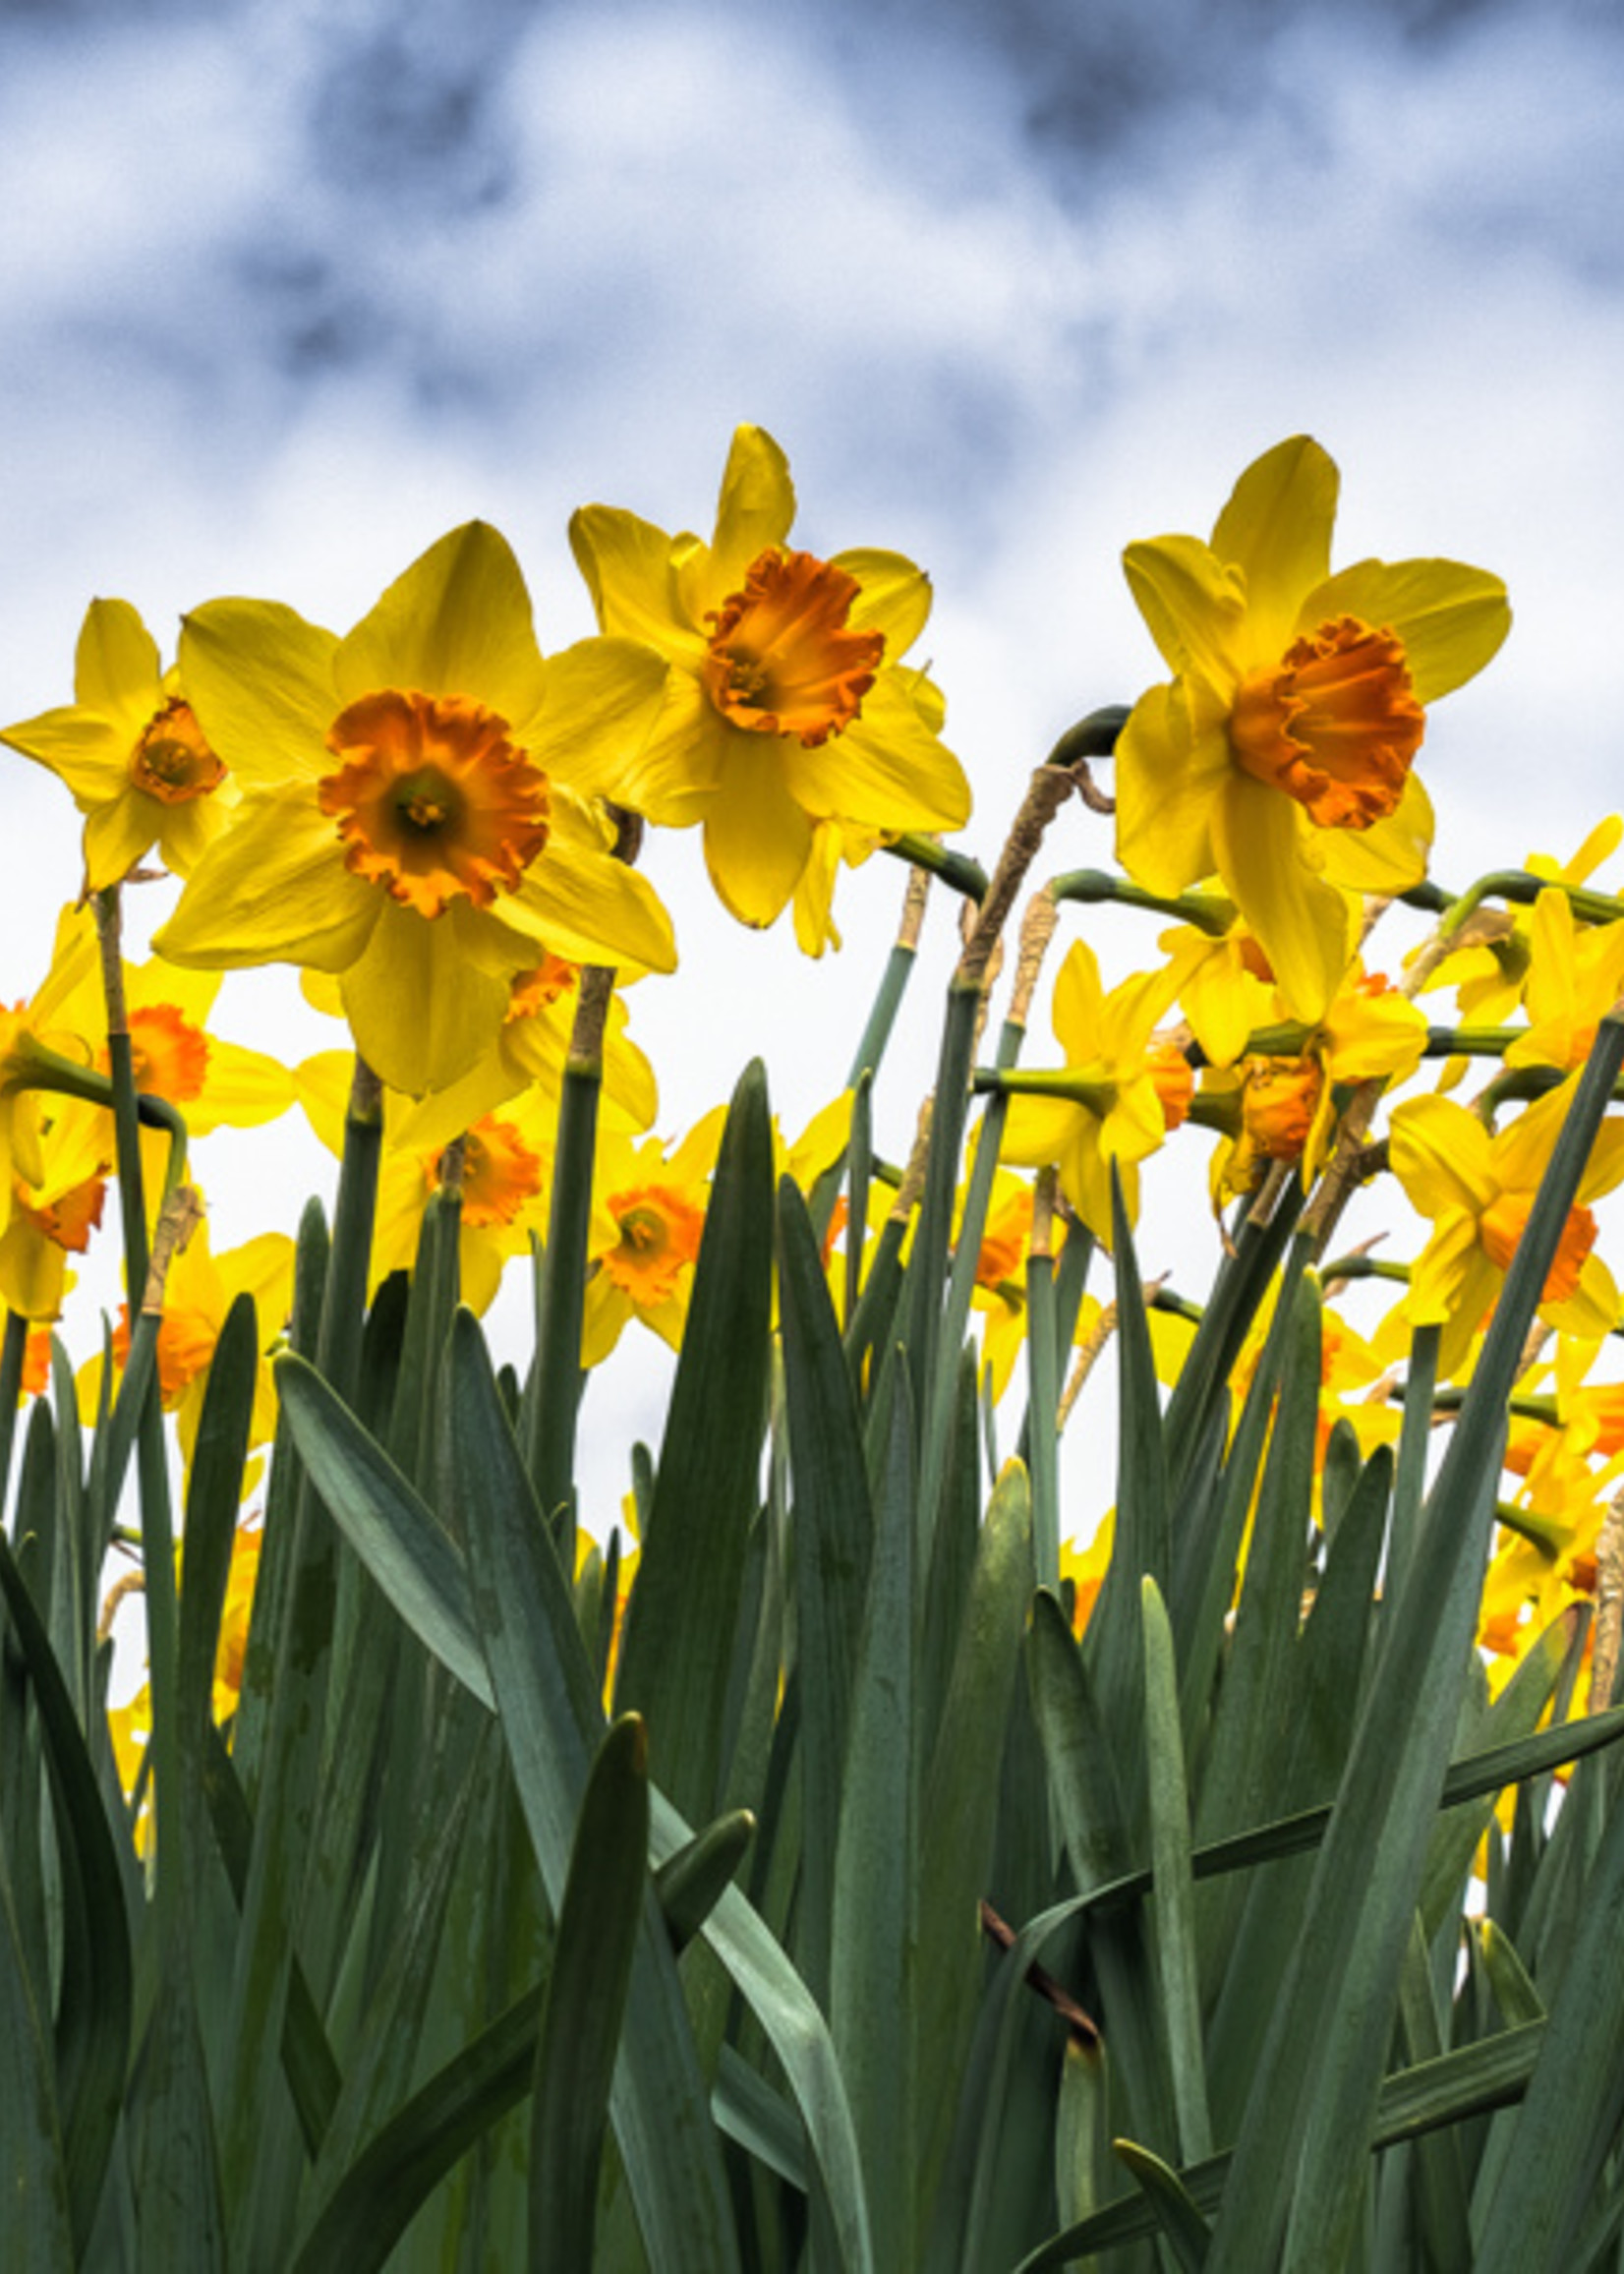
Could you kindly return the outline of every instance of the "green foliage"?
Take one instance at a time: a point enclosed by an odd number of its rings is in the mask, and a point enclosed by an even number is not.
[[[261,1336],[245,1303],[222,1335],[196,1450],[173,1620],[153,1623],[153,1798],[140,1825],[111,1769],[92,1586],[127,1466],[140,1474],[156,1408],[150,1333],[87,1438],[62,1376],[22,1432],[10,1533],[0,1544],[0,2170],[9,2190],[8,2268],[91,2270],[600,2268],[603,2274],[1038,2274],[1039,2269],[1576,2268],[1616,2264],[1624,2202],[1620,2162],[1624,1818],[1613,1753],[1624,1709],[1546,1728],[1584,1639],[1560,1621],[1490,1706],[1471,1648],[1515,1361],[1624,1046],[1606,1021],[1431,1487],[1425,1348],[1396,1462],[1333,1439],[1314,1508],[1321,1321],[1293,1195],[1239,1240],[1164,1414],[1129,1224],[1114,1239],[1122,1404],[1115,1557],[1080,1641],[1055,1588],[1055,1387],[1090,1243],[1036,1264],[1030,1459],[991,1472],[963,1332],[973,1278],[951,1240],[962,1116],[940,1113],[921,1222],[829,1285],[816,1213],[787,1179],[775,1196],[766,1079],[752,1068],[734,1096],[661,1458],[632,1461],[645,1534],[623,1626],[613,1623],[618,1550],[572,1569],[576,1378],[503,1388],[474,1318],[456,1308],[456,1198],[429,1209],[418,1272],[361,1305],[376,1127],[357,1114],[334,1240],[307,1224],[249,1655],[229,1750],[212,1723],[212,1676]],[[566,1188],[541,1268],[543,1320],[579,1319],[584,1184]],[[956,983],[943,1069],[961,1098],[975,1002]],[[850,1172],[856,1215],[874,1170],[864,1088]],[[1464,1918],[1473,1856],[1488,1837],[1488,1923]],[[1262,1354],[1231,1429],[1235,1359],[1249,1332]],[[1493,1802],[1520,1779],[1533,1796],[1504,1837]]]

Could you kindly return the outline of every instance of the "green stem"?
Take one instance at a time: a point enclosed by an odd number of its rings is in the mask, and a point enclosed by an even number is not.
[[[1189,892],[1175,896],[1155,895],[1112,873],[1090,868],[1068,872],[1054,879],[1051,888],[1056,903],[1118,904],[1176,918],[1215,938],[1229,931],[1238,913],[1233,903],[1219,895]]]
[[[969,856],[943,847],[931,838],[913,833],[904,833],[886,842],[883,849],[935,876],[966,899],[979,903],[985,898],[989,883],[984,870]]]
[[[539,1277],[534,1391],[530,1412],[530,1467],[544,1514],[570,1536],[559,1542],[566,1571],[573,1571],[576,1432],[582,1383],[581,1351],[596,1139],[603,1072],[603,1035],[613,989],[613,969],[591,965],[582,972],[576,1015],[562,1082],[548,1240]]]
[[[0,1520],[4,1513],[29,1332],[30,1322],[20,1313],[8,1311],[3,1341],[0,1345]]]

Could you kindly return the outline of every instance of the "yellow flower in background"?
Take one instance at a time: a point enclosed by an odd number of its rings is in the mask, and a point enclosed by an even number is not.
[[[1440,1325],[1439,1372],[1446,1377],[1457,1373],[1470,1355],[1474,1337],[1493,1305],[1522,1236],[1578,1080],[1574,1075],[1492,1136],[1479,1117],[1449,1099],[1434,1095],[1405,1101],[1393,1111],[1390,1133],[1390,1161],[1414,1208],[1433,1222],[1432,1234],[1413,1272],[1402,1313],[1412,1325]],[[1612,1275],[1595,1249],[1597,1226],[1590,1203],[1624,1181],[1624,1120],[1607,1119],[1597,1132],[1542,1293],[1538,1315],[1563,1332],[1598,1338],[1618,1323],[1621,1304]]]
[[[507,1012],[493,1044],[461,1079],[407,1108],[404,1098],[392,1133],[401,1144],[441,1145],[516,1097],[534,1092],[535,1102],[554,1123],[579,993],[580,966],[544,953],[536,965],[513,976]],[[651,1126],[658,1109],[658,1087],[651,1062],[628,1035],[628,1007],[618,987],[611,998],[603,1044],[603,1082],[599,1112],[604,1125],[641,1132]],[[318,1010],[342,1018],[342,1005],[336,983],[324,973],[305,972],[302,990]]]
[[[177,671],[163,671],[157,649],[137,611],[127,602],[96,600],[87,613],[76,652],[75,702],[0,730],[0,738],[55,773],[67,786],[84,817],[85,892],[100,891],[121,881],[155,845],[167,868],[186,876],[226,825],[236,791],[182,693]]]
[[[1300,437],[1274,447],[1243,474],[1207,544],[1180,535],[1130,545],[1124,560],[1133,595],[1174,678],[1140,697],[1117,745],[1117,847],[1122,864],[1146,889],[1170,897],[1216,873],[1266,954],[1294,1017],[1317,1020],[1335,992],[1356,947],[1359,893],[1401,891],[1422,877],[1433,829],[1429,800],[1412,766],[1424,732],[1424,707],[1475,674],[1494,655],[1510,624],[1503,585],[1487,573],[1447,561],[1362,562],[1331,576],[1328,557],[1339,482],[1334,464],[1316,442]]]
[[[1243,920],[1238,917],[1224,933],[1214,936],[1194,926],[1179,926],[1161,935],[1158,943],[1177,974],[1177,1000],[1207,1061],[1214,1069],[1227,1069],[1243,1056],[1250,1033],[1277,1020],[1281,1014],[1271,965]]]
[[[1164,1053],[1152,1045],[1152,1032],[1178,985],[1172,968],[1134,975],[1106,994],[1092,948],[1079,939],[1069,952],[1054,983],[1052,1029],[1066,1056],[1065,1074],[1092,1092],[1086,1097],[1012,1096],[1001,1153],[1011,1164],[1028,1167],[1057,1166],[1063,1191],[1089,1229],[1108,1248],[1112,1233],[1111,1163],[1119,1164],[1131,1223],[1137,1213],[1137,1164],[1158,1148],[1189,1099],[1185,1089],[1171,1117],[1162,1094],[1169,1081]]]
[[[982,1239],[978,1253],[971,1306],[983,1313],[982,1370],[991,1370],[991,1390],[995,1402],[1003,1397],[1025,1338],[1027,1302],[1026,1267],[1034,1206],[1034,1190],[1029,1182],[1001,1167],[996,1171]]]
[[[1521,905],[1502,907],[1479,906],[1461,929],[1462,946],[1453,949],[1434,969],[1425,989],[1454,986],[1462,1021],[1502,1024],[1516,1013],[1533,963],[1532,930],[1535,908]],[[1582,886],[1624,840],[1624,818],[1613,814],[1596,825],[1566,863],[1540,852],[1528,853],[1522,864],[1525,872],[1553,882]]]
[[[797,939],[812,954],[836,938],[828,909],[838,860],[860,858],[879,835],[958,829],[969,817],[970,795],[961,768],[941,742],[942,701],[923,673],[901,666],[930,610],[929,580],[901,555],[869,550],[823,558],[787,545],[796,502],[783,452],[761,428],[737,429],[725,471],[713,540],[668,535],[625,510],[595,505],[576,512],[569,534],[605,632],[645,640],[672,664],[662,720],[617,796],[658,826],[703,825],[706,863],[719,896],[739,921],[766,927],[795,895]]]
[[[720,1107],[702,1119],[668,1157],[659,1137],[636,1143],[611,1132],[600,1148],[598,1174],[613,1235],[593,1246],[584,1303],[582,1365],[589,1370],[610,1355],[626,1325],[636,1317],[674,1349],[680,1345],[725,1115]]]
[[[472,522],[432,546],[343,640],[270,602],[216,600],[186,619],[181,664],[196,711],[246,791],[232,830],[201,862],[155,947],[168,961],[210,969],[285,961],[334,974],[358,1051],[389,1085],[414,1096],[450,1086],[495,1043],[509,1010],[513,979],[552,956],[668,971],[676,962],[667,915],[647,881],[613,856],[614,830],[596,800],[634,758],[657,712],[666,673],[658,657],[626,640],[589,640],[543,664],[520,568],[495,530]]]
[[[459,1254],[460,1300],[479,1314],[490,1308],[508,1260],[530,1254],[532,1233],[546,1237],[551,1199],[557,1100],[538,1090],[510,1097],[464,1128],[436,1136],[413,1102],[386,1089],[383,1108],[383,1139],[369,1275],[371,1293],[394,1270],[414,1268],[427,1201],[440,1184],[446,1149],[455,1135],[463,1137]],[[349,1052],[320,1053],[298,1066],[294,1078],[300,1102],[318,1137],[340,1156],[353,1066]],[[600,1236],[609,1236],[609,1219],[596,1195],[593,1222]]]
[[[1548,888],[1536,901],[1529,931],[1531,957],[1523,990],[1530,1030],[1506,1047],[1503,1063],[1509,1068],[1544,1064],[1567,1072],[1582,1064],[1589,1055],[1599,1020],[1611,1011],[1624,993],[1624,920],[1597,926],[1577,925],[1566,893]]]
[[[275,1429],[276,1401],[269,1356],[282,1338],[292,1302],[295,1243],[283,1233],[264,1233],[215,1257],[210,1251],[206,1222],[200,1222],[170,1261],[156,1350],[160,1402],[175,1417],[179,1443],[188,1468],[194,1454],[210,1366],[231,1306],[241,1293],[255,1300],[260,1348],[249,1438],[251,1447],[269,1443]],[[98,1356],[82,1368],[78,1376],[82,1417],[88,1426],[95,1420],[101,1387],[102,1361]],[[111,1337],[114,1368],[120,1375],[127,1361],[131,1335],[129,1306],[125,1304]],[[253,1466],[245,1475],[245,1490],[259,1472]]]

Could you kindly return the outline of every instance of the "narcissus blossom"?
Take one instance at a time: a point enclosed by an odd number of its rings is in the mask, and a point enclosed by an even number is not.
[[[861,859],[880,835],[958,829],[969,817],[970,794],[960,766],[941,742],[942,700],[923,673],[900,661],[922,631],[931,602],[928,579],[895,553],[855,550],[826,559],[787,544],[796,503],[784,454],[763,430],[745,425],[733,437],[711,543],[685,533],[674,538],[624,510],[593,505],[574,515],[570,538],[605,631],[649,641],[673,666],[660,724],[618,795],[656,825],[703,825],[706,861],[720,898],[743,923],[769,926],[795,895],[797,939],[812,954],[837,938],[829,914],[837,861]]]
[[[134,607],[122,600],[96,600],[87,613],[76,652],[75,702],[0,730],[0,737],[59,776],[85,816],[85,891],[97,891],[120,882],[154,846],[169,869],[186,876],[226,825],[237,792],[182,691],[177,671],[163,671],[157,648]]]
[[[1575,1074],[1492,1136],[1479,1117],[1446,1097],[1430,1096],[1408,1100],[1392,1112],[1390,1161],[1415,1208],[1432,1221],[1432,1235],[1414,1268],[1404,1312],[1412,1325],[1440,1324],[1439,1373],[1448,1376],[1460,1370],[1510,1267],[1579,1078]],[[1538,1314],[1561,1331],[1598,1338],[1618,1323],[1621,1303],[1612,1275],[1595,1249],[1597,1225],[1590,1203],[1624,1181],[1624,1120],[1608,1119],[1598,1129],[1543,1290]]]
[[[669,920],[648,882],[613,856],[614,829],[596,800],[636,756],[658,709],[666,672],[660,658],[628,640],[587,640],[544,665],[520,569],[497,532],[474,522],[439,540],[342,640],[270,602],[216,600],[186,619],[181,666],[200,720],[246,791],[235,825],[195,870],[175,914],[153,943],[170,962],[209,968],[288,962],[335,974],[358,1050],[389,1085],[416,1096],[453,1083],[494,1043],[509,1010],[512,980],[551,954],[574,961],[670,970],[675,962]]]
[[[1063,1191],[1094,1235],[1108,1247],[1112,1236],[1111,1164],[1117,1162],[1131,1222],[1137,1213],[1137,1163],[1155,1151],[1189,1107],[1188,1085],[1170,1081],[1165,1050],[1151,1035],[1178,983],[1171,968],[1134,975],[1106,994],[1092,948],[1080,939],[1071,948],[1056,979],[1052,1011],[1054,1033],[1066,1054],[1065,1080],[1078,1094],[1012,1097],[1001,1150],[1004,1158],[1016,1166],[1056,1165]]]
[[[1265,953],[1294,1017],[1316,1020],[1333,995],[1357,944],[1358,894],[1401,891],[1422,877],[1432,834],[1431,806],[1412,766],[1425,730],[1424,707],[1478,672],[1498,648],[1510,624],[1503,585],[1485,572],[1443,560],[1364,561],[1330,575],[1329,554],[1339,479],[1334,464],[1312,439],[1298,437],[1269,451],[1243,474],[1207,544],[1180,535],[1130,545],[1124,561],[1134,597],[1174,678],[1140,697],[1117,745],[1117,854],[1131,874],[1149,891],[1170,897],[1217,873]]]

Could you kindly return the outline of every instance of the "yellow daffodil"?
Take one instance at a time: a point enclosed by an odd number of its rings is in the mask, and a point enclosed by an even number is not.
[[[1440,1325],[1439,1371],[1447,1377],[1461,1370],[1515,1254],[1578,1079],[1575,1075],[1492,1136],[1479,1117],[1446,1097],[1409,1099],[1393,1111],[1390,1135],[1390,1160],[1413,1206],[1433,1222],[1432,1236],[1413,1272],[1404,1312],[1412,1325]],[[1607,1119],[1597,1133],[1542,1293],[1538,1315],[1562,1331],[1598,1337],[1619,1321],[1619,1294],[1610,1272],[1595,1249],[1596,1222],[1590,1203],[1624,1180],[1624,1120]]]
[[[724,1116],[720,1108],[705,1117],[668,1156],[660,1138],[633,1141],[610,1132],[600,1153],[599,1177],[613,1227],[612,1237],[594,1246],[584,1303],[582,1366],[590,1369],[610,1355],[627,1323],[635,1316],[674,1349],[679,1345],[686,1315]]]
[[[743,923],[768,926],[795,895],[797,938],[813,954],[835,937],[828,908],[838,860],[860,858],[879,835],[958,829],[971,810],[964,774],[940,739],[941,700],[926,678],[900,662],[925,624],[931,597],[926,576],[900,555],[869,550],[825,558],[787,545],[796,502],[783,452],[760,428],[737,430],[724,476],[715,532],[709,545],[687,533],[673,538],[624,510],[592,505],[574,515],[570,539],[605,631],[646,640],[673,666],[660,723],[619,796],[656,825],[703,824],[706,863],[721,900]]]
[[[183,694],[177,671],[163,671],[157,649],[137,611],[127,602],[96,600],[87,613],[76,654],[75,702],[0,730],[0,737],[58,775],[85,816],[85,892],[99,891],[121,881],[154,845],[168,868],[186,876],[227,824],[236,789]]]
[[[384,1094],[382,1149],[369,1276],[372,1291],[394,1270],[415,1265],[425,1207],[441,1181],[447,1147],[455,1137],[462,1137],[459,1251],[460,1300],[482,1314],[493,1300],[507,1261],[530,1253],[531,1234],[547,1235],[551,1198],[557,1098],[537,1090],[507,1098],[495,1109],[447,1134],[435,1134],[413,1102],[387,1089]],[[300,1102],[318,1137],[336,1154],[340,1153],[354,1061],[347,1052],[320,1053],[298,1066],[294,1077]],[[594,1225],[599,1237],[612,1237],[612,1225],[600,1199],[595,1204]]]
[[[274,604],[221,599],[187,618],[181,664],[197,713],[246,791],[235,825],[195,870],[176,912],[153,942],[161,956],[188,966],[227,967],[284,961],[335,974],[358,1050],[389,1085],[415,1096],[450,1085],[494,1044],[509,1011],[512,980],[550,953],[577,961],[667,970],[675,963],[668,918],[647,881],[612,856],[613,828],[594,800],[638,749],[658,708],[666,668],[651,652],[628,641],[588,640],[543,665],[521,571],[498,533],[473,522],[431,547],[343,640]]]
[[[1119,1164],[1131,1222],[1137,1211],[1137,1163],[1155,1151],[1189,1102],[1188,1086],[1170,1084],[1165,1052],[1152,1047],[1152,1031],[1178,982],[1170,969],[1134,975],[1106,994],[1092,948],[1079,939],[1070,951],[1055,981],[1052,1026],[1066,1057],[1065,1077],[1087,1096],[1013,1096],[1001,1150],[1004,1158],[1016,1166],[1056,1165],[1067,1198],[1101,1242],[1109,1244],[1112,1232],[1111,1163]]]
[[[1237,918],[1224,933],[1213,935],[1192,926],[1179,926],[1160,936],[1159,944],[1176,972],[1179,1004],[1210,1066],[1227,1069],[1243,1055],[1249,1035],[1280,1018],[1273,970],[1243,919]]]
[[[510,984],[508,1009],[494,1042],[464,1077],[407,1109],[404,1098],[390,1132],[399,1144],[441,1145],[522,1094],[541,1115],[551,1140],[579,993],[580,966],[546,953],[535,966],[515,975]],[[652,1064],[628,1035],[628,1007],[618,987],[611,998],[603,1044],[603,1075],[600,1114],[604,1126],[642,1132],[650,1126],[658,1109],[658,1087]],[[302,990],[318,1009],[342,1017],[337,985],[324,973],[305,972]],[[339,1097],[339,1126],[345,1090]]]
[[[1453,985],[1463,1022],[1501,1024],[1514,1016],[1523,995],[1533,959],[1532,932],[1535,909],[1526,905],[1484,906],[1476,909],[1459,931],[1462,945],[1452,948],[1435,967],[1422,990]],[[1538,851],[1528,854],[1521,865],[1527,873],[1556,883],[1582,886],[1624,840],[1624,818],[1613,814],[1596,825],[1565,863]]]
[[[1487,573],[1446,561],[1362,562],[1331,576],[1329,552],[1339,477],[1319,445],[1300,437],[1271,449],[1242,476],[1208,543],[1176,535],[1129,546],[1124,562],[1137,604],[1174,678],[1140,697],[1117,745],[1118,855],[1131,875],[1150,891],[1170,897],[1216,873],[1264,950],[1294,1017],[1317,1020],[1335,992],[1356,946],[1359,892],[1403,890],[1423,875],[1432,830],[1430,805],[1412,765],[1424,731],[1424,706],[1473,676],[1496,651],[1510,623],[1503,586]]]
[[[983,1313],[982,1369],[991,1369],[991,1391],[996,1402],[1004,1395],[1025,1337],[1027,1301],[1026,1268],[1035,1195],[1030,1182],[1001,1167],[996,1173],[986,1222],[978,1253],[971,1306]]]
[[[1613,1009],[1624,990],[1624,920],[1593,927],[1576,924],[1567,894],[1548,888],[1536,901],[1529,932],[1530,962],[1523,989],[1530,1029],[1505,1048],[1505,1066],[1546,1065],[1568,1072],[1588,1058],[1599,1020]]]
[[[260,1347],[249,1440],[255,1446],[268,1443],[275,1429],[276,1402],[269,1357],[281,1338],[292,1303],[294,1242],[282,1233],[264,1233],[215,1257],[210,1251],[206,1222],[200,1222],[170,1262],[156,1351],[160,1398],[164,1410],[174,1414],[183,1456],[190,1465],[201,1422],[208,1372],[232,1302],[245,1291],[255,1299]],[[81,1370],[79,1381],[81,1412],[88,1423],[97,1411],[102,1364],[97,1357]],[[130,1346],[129,1306],[124,1305],[112,1338],[114,1367],[122,1373]]]

